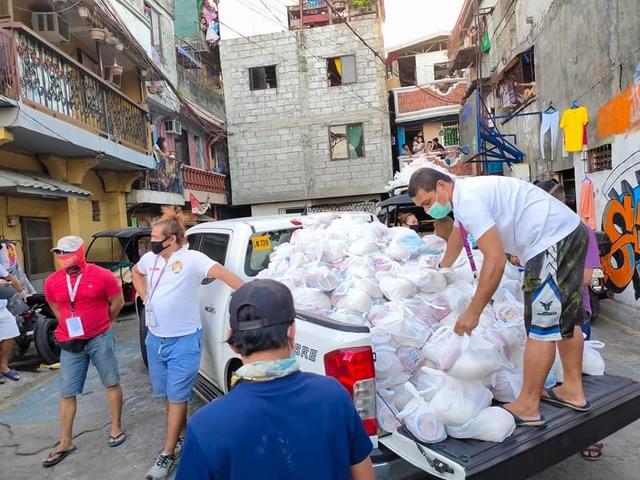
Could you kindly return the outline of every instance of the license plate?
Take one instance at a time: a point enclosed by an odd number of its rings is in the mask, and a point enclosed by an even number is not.
[[[604,273],[602,270],[598,269],[594,269],[593,272],[592,276],[595,278],[604,278]]]
[[[266,251],[271,249],[271,244],[269,235],[260,236],[254,237],[251,240],[254,251]]]

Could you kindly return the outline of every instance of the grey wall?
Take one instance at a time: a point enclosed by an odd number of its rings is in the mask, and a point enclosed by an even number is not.
[[[234,203],[238,205],[269,202],[335,197],[383,192],[385,183],[392,178],[390,135],[384,65],[343,24],[326,27],[251,37],[250,41],[244,39],[222,40],[221,51],[229,141],[229,155]],[[328,126],[363,122],[366,158],[353,160],[330,161]],[[356,54],[357,84],[329,88],[325,58],[346,54]],[[249,86],[249,67],[277,64],[278,89],[250,91]],[[383,52],[381,25],[375,20],[352,21],[353,26],[367,42],[379,52]]]

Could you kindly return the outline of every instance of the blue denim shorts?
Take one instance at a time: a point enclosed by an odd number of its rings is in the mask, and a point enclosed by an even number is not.
[[[158,337],[148,332],[145,342],[147,350],[149,373],[154,396],[165,398],[172,403],[184,403],[190,401],[191,391],[196,380],[200,363],[202,340],[202,331],[201,329],[192,334],[178,337]]]
[[[92,363],[97,370],[103,386],[108,387],[114,386],[120,383],[116,351],[115,339],[111,330],[89,340],[81,352],[75,353],[61,350],[60,361],[61,395],[65,398],[74,397],[82,393],[87,374],[89,363]]]

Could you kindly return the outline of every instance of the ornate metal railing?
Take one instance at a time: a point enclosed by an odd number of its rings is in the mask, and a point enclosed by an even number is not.
[[[182,168],[182,174],[185,189],[215,193],[225,193],[225,175],[212,172],[185,165]]]
[[[14,24],[12,28],[0,30],[0,55],[5,52],[8,58],[14,62],[15,68],[4,68],[0,65],[0,87],[5,95],[20,99],[31,106],[57,117],[137,150],[148,152],[151,148],[147,111],[128,98],[113,86],[26,27]]]

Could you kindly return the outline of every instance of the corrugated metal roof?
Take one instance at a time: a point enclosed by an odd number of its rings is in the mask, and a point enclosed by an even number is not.
[[[71,184],[53,179],[49,177],[28,172],[21,173],[8,170],[0,170],[0,189],[7,188],[22,188],[40,190],[45,194],[50,194],[62,196],[74,196],[87,197],[92,196],[92,193]]]

